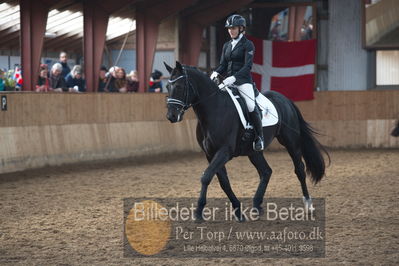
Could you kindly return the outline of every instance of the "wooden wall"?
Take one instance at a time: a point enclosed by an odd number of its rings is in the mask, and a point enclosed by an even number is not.
[[[199,151],[195,136],[196,119],[193,112],[189,111],[181,123],[172,124],[165,119],[166,107],[164,94],[77,94],[39,93],[27,92],[25,93],[2,93],[7,96],[8,111],[0,111],[0,172],[8,172],[37,167],[84,161],[122,158],[180,151]],[[399,148],[399,138],[390,137],[389,134],[399,116],[399,91],[351,91],[315,92],[315,100],[297,103],[305,118],[325,136],[318,137],[322,143],[330,147],[345,148],[356,148],[377,147]],[[270,148],[275,149],[282,148],[274,142]]]

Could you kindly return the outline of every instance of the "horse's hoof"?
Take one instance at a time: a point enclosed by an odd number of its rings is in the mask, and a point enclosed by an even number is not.
[[[238,214],[233,215],[235,216],[235,221],[237,222],[241,222],[239,223],[243,222],[247,221],[246,220],[245,216],[240,214],[236,215]]]
[[[201,219],[197,218],[193,221],[198,224],[205,222],[204,221],[204,219]]]
[[[200,223],[204,222],[204,220],[201,214],[195,213],[195,221],[196,223]]]
[[[309,199],[307,199],[304,197],[303,196],[303,201],[306,214],[307,213],[311,213],[314,209],[312,199],[310,196]]]
[[[264,209],[261,207],[252,207],[257,210],[259,215],[260,216],[264,215]]]
[[[241,217],[237,217],[236,221],[240,223],[246,222],[246,220],[244,216],[239,216]]]

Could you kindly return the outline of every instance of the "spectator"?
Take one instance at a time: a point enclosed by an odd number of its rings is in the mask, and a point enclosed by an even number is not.
[[[98,92],[104,92],[109,90],[107,89],[106,91],[105,88],[107,84],[107,78],[106,76],[107,72],[107,68],[104,66],[103,65],[100,69],[99,77],[99,81]]]
[[[162,92],[162,85],[161,78],[163,74],[162,72],[158,70],[154,70],[154,71],[151,75],[149,86],[150,86],[148,90],[150,92],[155,92],[157,93]]]
[[[114,83],[115,89],[119,92],[127,92],[127,84],[126,73],[124,69],[120,67],[119,67],[115,69],[116,78]]]
[[[127,77],[127,91],[130,92],[138,92],[139,87],[139,83],[138,79],[137,72],[136,70],[132,71],[131,71],[129,75]]]
[[[71,92],[85,92],[86,90],[85,85],[85,81],[82,76],[82,69],[80,65],[75,65],[70,73],[66,76],[65,81],[66,79],[66,85],[70,93]]]
[[[5,72],[1,69],[0,70],[0,91],[4,91],[5,89],[5,84],[4,80],[5,78],[5,74],[4,76]]]
[[[60,63],[62,67],[61,76],[65,78],[70,72],[71,71],[67,63],[67,53],[65,52],[61,52],[59,58],[59,63]]]
[[[116,66],[114,66],[110,68],[108,73],[107,74],[107,84],[105,90],[105,91],[110,92],[118,92],[118,88],[117,90],[115,85],[116,79],[116,71],[118,67]]]
[[[36,92],[47,92],[51,90],[50,86],[50,82],[48,76],[48,68],[47,64],[41,64],[40,67],[40,71],[38,81],[36,85]]]
[[[308,20],[303,22],[303,24],[301,28],[301,40],[308,40],[312,39],[313,32],[312,17],[311,18],[310,16]]]
[[[64,77],[61,76],[62,69],[62,65],[60,63],[56,63],[52,66],[50,76],[50,86],[51,90],[58,92],[67,91],[67,88]]]

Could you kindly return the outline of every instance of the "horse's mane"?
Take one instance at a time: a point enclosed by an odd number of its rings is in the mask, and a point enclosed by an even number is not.
[[[217,85],[210,79],[208,75],[201,71],[196,67],[187,65],[183,65],[184,69],[185,69],[190,73],[194,73],[201,77],[201,81],[202,80],[207,83],[205,85],[212,87],[210,88],[218,89]]]

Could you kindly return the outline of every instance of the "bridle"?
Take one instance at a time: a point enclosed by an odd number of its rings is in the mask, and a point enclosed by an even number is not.
[[[189,103],[190,95],[191,97],[190,92],[196,96],[198,98],[199,98],[199,94],[197,90],[194,87],[189,79],[188,73],[187,72],[185,68],[183,66],[183,74],[176,78],[172,80],[169,79],[167,83],[172,84],[179,80],[183,78],[185,78],[185,90],[184,101],[175,98],[169,97],[167,95],[167,105],[174,105],[178,106],[179,116],[183,115],[185,111],[191,107],[196,105],[215,94],[219,91],[218,89],[206,97],[202,99],[199,99],[197,102],[193,103]]]

